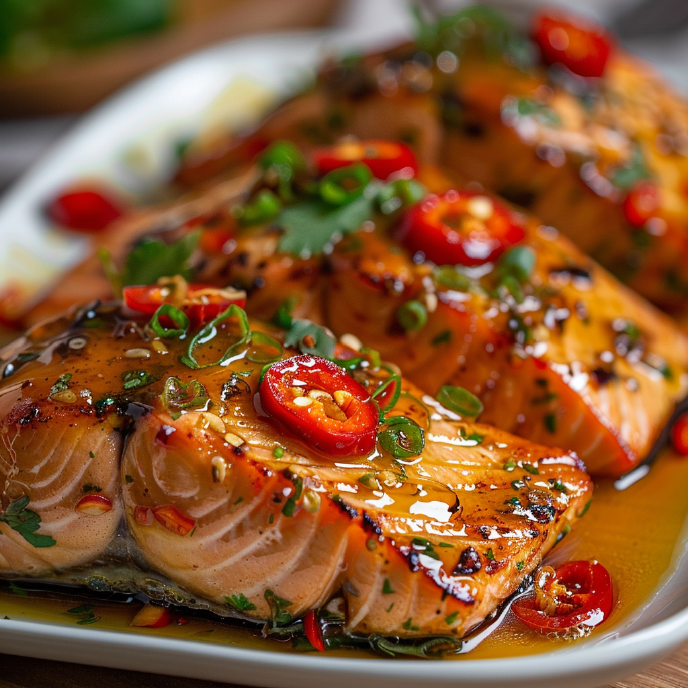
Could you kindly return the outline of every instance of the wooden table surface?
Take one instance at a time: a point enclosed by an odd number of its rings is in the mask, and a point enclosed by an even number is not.
[[[92,667],[42,660],[30,659],[0,654],[0,688],[121,688],[125,686],[129,688],[227,688],[228,684],[170,677],[165,677],[142,673]],[[688,688],[688,643],[670,658],[634,676],[604,688]]]

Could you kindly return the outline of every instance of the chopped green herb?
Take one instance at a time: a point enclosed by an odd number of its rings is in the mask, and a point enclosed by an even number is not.
[[[503,469],[506,471],[511,472],[517,467],[517,465],[514,461],[510,460],[503,465]]]
[[[471,283],[471,279],[456,266],[445,265],[447,266],[439,266],[434,269],[433,276],[436,283],[454,290],[464,292],[470,291]]]
[[[391,612],[395,605],[395,604],[393,601],[388,608],[386,610],[387,613]]]
[[[68,384],[72,377],[72,374],[66,373],[59,377],[57,381],[52,386],[50,391],[50,395],[52,395],[70,389]]]
[[[558,480],[556,480],[552,485],[554,489],[560,492],[564,493],[568,493],[568,490],[565,484]]]
[[[188,265],[188,261],[196,247],[200,238],[201,231],[197,230],[187,234],[177,241],[168,245],[159,240],[143,239],[128,256],[121,271],[117,271],[107,250],[102,248],[98,250],[98,256],[113,287],[115,294],[119,297],[122,287],[132,285],[149,285],[153,284],[162,277],[169,277],[180,275],[187,279],[191,277]]]
[[[530,463],[523,463],[523,469],[529,473],[534,475],[538,475],[539,471],[537,467]]]
[[[446,617],[445,618],[445,623],[448,625],[452,625],[457,620],[459,612],[457,610]]]
[[[557,429],[557,417],[555,413],[550,413],[545,415],[544,420],[544,424],[546,429],[552,434],[556,433]]]
[[[9,588],[11,593],[15,595],[22,596],[28,596],[28,592],[16,584],[12,581],[9,581]]]
[[[292,314],[295,307],[298,302],[298,297],[294,295],[285,300],[279,307],[273,318],[274,324],[283,329],[288,329],[292,323]]]
[[[415,549],[420,550],[423,554],[432,558],[433,559],[438,560],[440,559],[438,555],[435,551],[431,542],[425,538],[419,537],[414,537],[412,540],[412,545]]]
[[[385,578],[382,589],[383,594],[393,594],[396,592],[395,591],[392,587],[390,582],[388,578]]]
[[[274,514],[272,513],[270,513],[268,520],[268,522],[271,526],[274,522]]]
[[[493,551],[492,548],[489,548],[486,553],[486,558],[490,561],[495,561],[495,556]]]
[[[444,343],[451,342],[452,334],[450,330],[445,330],[434,337],[431,342],[433,346],[438,346]]]
[[[370,472],[365,474],[358,478],[358,482],[371,489],[378,489],[378,483],[375,476],[376,473]]]
[[[514,490],[519,490],[525,488],[526,484],[521,480],[516,479],[518,480],[511,481],[511,485]]]
[[[102,491],[102,488],[98,486],[91,483],[86,483],[88,484],[83,485],[82,490],[84,493],[93,492],[98,492],[98,493]]]
[[[515,506],[521,506],[521,503],[518,497],[513,497],[508,500],[507,500],[503,503]]]
[[[273,456],[278,459],[283,457],[284,453],[284,449],[280,446],[276,446],[273,450]]]
[[[22,536],[28,543],[37,548],[44,548],[54,546],[57,542],[50,536],[35,533],[41,526],[41,518],[37,513],[27,508],[31,499],[26,495],[18,499],[10,502],[4,513],[0,515],[0,522],[4,522],[13,530]]]
[[[96,458],[95,457],[95,455],[93,451],[89,451],[89,457],[92,459]]]
[[[240,612],[256,610],[257,606],[248,600],[242,592],[238,594],[224,597],[225,605],[231,607]]]
[[[125,483],[128,484],[132,483],[134,480],[132,476],[128,474],[126,474],[125,477]]]
[[[233,505],[236,505],[242,502],[243,502],[244,499],[243,496],[239,496],[234,502]]]
[[[455,546],[451,544],[446,542],[440,542],[439,545],[440,547],[445,548],[452,548]]]
[[[292,619],[291,615],[286,610],[286,608],[293,605],[291,601],[277,596],[271,589],[265,589],[264,597],[268,604],[271,612],[271,617],[274,623],[278,625],[285,625],[290,623]]]
[[[303,480],[301,477],[297,477],[294,481],[294,492],[287,500],[283,508],[282,512],[284,516],[289,517],[293,516],[298,505],[298,500],[300,499],[303,489]]]
[[[402,625],[402,628],[409,631],[418,631],[419,627],[413,624],[413,620],[410,616]]]
[[[278,243],[278,250],[306,258],[323,252],[326,248],[330,247],[344,236],[358,229],[364,222],[373,216],[373,198],[365,191],[352,202],[335,208],[321,199],[301,201],[283,210],[274,223],[285,230]]]
[[[525,565],[523,561],[519,561],[517,562],[516,563],[517,569],[519,572],[522,571]]]
[[[139,389],[147,386],[155,382],[155,378],[144,370],[134,370],[132,371],[127,371],[122,374],[123,385],[123,389],[127,391]]]
[[[66,611],[67,614],[84,617],[77,621],[77,625],[89,625],[98,621],[100,618],[95,615],[94,608],[88,604],[84,604]]]
[[[333,357],[336,343],[335,339],[323,328],[307,320],[293,320],[289,329],[285,334],[284,342],[286,346],[294,347],[299,349],[303,353],[330,359]],[[311,337],[313,341],[311,346]]]

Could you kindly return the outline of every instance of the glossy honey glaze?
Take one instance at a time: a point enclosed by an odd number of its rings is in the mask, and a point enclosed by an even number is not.
[[[611,617],[590,635],[592,641],[627,624],[652,597],[672,572],[675,558],[683,548],[681,537],[688,513],[684,487],[688,478],[688,461],[667,449],[658,459],[647,476],[624,491],[618,491],[610,481],[597,485],[595,498],[586,516],[545,560],[550,564],[571,559],[597,559],[603,563],[613,578],[617,603]],[[4,582],[0,588],[0,618],[68,625],[75,625],[80,620],[66,611],[84,603],[92,604],[99,620],[88,628],[214,643],[279,652],[291,652],[291,642],[261,637],[260,626],[252,628],[184,612],[183,624],[175,623],[163,629],[133,628],[130,623],[142,605],[136,599],[128,603],[104,601],[93,595],[86,596],[68,591],[62,593],[41,591],[40,586],[22,583],[11,588]],[[542,653],[580,642],[545,638],[523,625],[508,612],[483,640],[466,653],[446,656],[447,660],[485,659]],[[332,650],[327,655],[366,658],[379,656],[353,650]]]
[[[354,543],[354,550],[346,558],[349,588],[358,565],[357,558],[364,561],[363,567],[379,572],[372,597],[379,596],[378,583],[384,595],[384,607],[392,599],[401,605],[409,603],[402,593],[407,581],[413,578],[413,594],[419,594],[423,604],[432,604],[429,615],[433,620],[421,628],[427,633],[447,632],[448,621],[444,626],[431,625],[451,615],[457,633],[472,626],[475,621],[496,608],[499,602],[513,592],[523,577],[534,570],[560,533],[568,531],[568,525],[576,521],[589,497],[587,478],[566,453],[526,443],[505,433],[483,426],[461,423],[453,425],[441,416],[422,410],[423,405],[409,390],[429,403],[433,402],[412,387],[406,387],[406,396],[402,395],[395,409],[405,415],[418,418],[419,423],[426,426],[427,444],[419,463],[411,461],[405,467],[411,485],[400,481],[386,491],[378,484],[378,490],[373,490],[356,478],[362,465],[376,470],[376,479],[382,480],[382,473],[395,467],[389,457],[376,451],[373,456],[364,458],[367,463],[335,462],[334,466],[323,463],[323,458],[311,455],[260,416],[256,419],[252,401],[236,401],[234,393],[221,397],[226,403],[220,415],[225,423],[233,422],[247,438],[248,451],[268,468],[264,476],[275,476],[280,464],[287,465],[293,474],[295,463],[314,472],[314,481],[305,473],[304,484],[309,489],[325,488],[325,493],[332,484],[344,496],[346,517],[352,516],[351,505],[363,509],[376,524],[379,541],[373,543],[358,531],[349,536]],[[68,433],[82,425],[92,429],[93,417],[91,402],[96,409],[102,395],[112,395],[122,400],[122,384],[132,378],[127,373],[140,368],[147,370],[156,381],[141,386],[141,391],[134,394],[134,407],[138,402],[139,414],[125,449],[121,474],[124,505],[128,526],[150,566],[215,603],[223,601],[208,587],[217,570],[195,565],[186,570],[182,563],[185,557],[207,556],[208,551],[214,552],[213,527],[217,517],[206,519],[206,512],[213,514],[214,501],[233,512],[242,509],[241,502],[253,500],[254,495],[246,492],[247,484],[240,481],[225,492],[226,485],[212,485],[219,482],[205,473],[198,489],[193,482],[197,464],[207,452],[233,451],[232,445],[210,438],[210,431],[198,432],[189,421],[191,411],[166,415],[157,396],[166,372],[182,373],[174,355],[185,348],[184,342],[167,342],[163,348],[153,346],[156,340],[139,325],[107,309],[103,312],[90,311],[82,315],[76,327],[57,322],[54,331],[35,332],[24,350],[24,358],[15,358],[15,369],[8,368],[4,413],[11,419],[14,412],[6,402],[20,391],[29,407],[19,406],[23,415],[17,415],[14,421],[19,426],[44,421]],[[601,485],[597,498],[585,519],[554,552],[552,561],[575,558],[598,558],[606,565],[617,582],[619,605],[607,627],[623,622],[656,587],[669,567],[685,514],[685,507],[680,499],[681,473],[688,464],[666,455],[646,479],[623,492],[617,492],[612,485]],[[419,578],[409,573],[409,562],[398,557],[412,547],[412,535],[419,532],[435,537],[438,556],[424,563],[437,570],[434,560],[440,562],[446,571],[454,569],[459,550],[470,542],[484,555],[483,570],[475,573],[469,586],[460,579],[449,581],[453,587],[441,589],[437,579],[430,574]],[[11,618],[37,618],[76,624],[84,619],[65,613],[77,603],[60,596],[31,594],[24,597],[16,586],[2,593],[0,612]],[[514,653],[540,651],[552,648],[551,641],[542,639],[508,619],[500,625],[496,625],[486,641],[473,650],[470,656],[503,656]],[[285,644],[259,638],[256,633],[238,630],[225,623],[213,622],[206,618],[181,625],[172,625],[161,631],[136,631],[141,632],[160,632],[181,637],[205,638],[222,642],[285,648]],[[140,523],[135,515],[134,504],[154,508],[159,499],[169,499],[171,493],[163,494],[171,485],[180,509],[196,519],[197,526],[188,538],[167,532],[154,523]],[[515,458],[519,466],[539,467],[539,476],[532,480],[541,498],[546,490],[554,491],[547,501],[550,517],[540,520],[533,518],[534,507],[528,517],[503,507],[505,496],[517,495],[531,505],[529,484],[515,485],[507,482],[517,476],[506,469],[506,459]],[[236,356],[231,368],[210,369],[209,373],[198,371],[195,375],[207,385],[210,397],[217,396],[216,386],[237,368],[244,368],[250,385],[256,385],[260,366],[250,364],[245,351]],[[91,599],[98,619],[89,626],[126,629],[134,613],[130,605],[116,605]],[[176,437],[167,423],[177,423],[177,415],[182,417],[177,429],[188,433],[190,444],[181,443],[172,454],[171,474],[160,474],[162,480],[146,482],[146,471],[159,471],[158,462],[167,460],[167,437]],[[58,542],[81,524],[89,524],[89,518],[67,516],[69,527],[65,530],[59,517],[51,519],[51,512],[43,512],[43,523]],[[273,498],[261,510],[274,515],[275,527],[288,530],[298,523],[309,523],[305,510],[299,510],[300,518],[284,518],[283,505]],[[345,521],[323,496],[322,520],[317,523],[316,531],[324,530],[337,536],[336,524]],[[424,502],[451,515],[444,526],[435,520],[409,517],[429,493],[430,499]],[[358,628],[365,633],[371,628],[382,628],[389,633],[401,629],[403,617],[393,625],[390,605],[381,619],[365,620]],[[455,475],[465,476],[464,491],[459,493],[462,505],[458,511],[450,509],[460,501],[454,493],[461,486],[452,488],[446,464],[456,464]],[[5,509],[9,500],[18,499],[21,482],[31,478],[23,477],[19,467],[20,482],[6,474]],[[112,408],[106,413],[103,427],[116,426],[129,421],[113,412],[118,401],[115,397],[111,404],[100,404],[102,409]],[[116,446],[104,445],[91,455],[90,470],[96,470],[108,450],[116,458],[118,450]],[[232,338],[220,343],[230,332],[217,333],[208,354],[213,360]],[[69,389],[77,392],[80,396],[63,394],[64,390],[55,391],[57,375],[72,370],[73,376],[64,382]],[[270,584],[278,594],[294,600],[294,588],[279,589],[280,581],[273,576]],[[495,539],[471,538],[472,530],[494,528]],[[316,603],[306,598],[298,601],[300,611],[319,606],[326,598]],[[12,452],[18,455],[31,449],[15,438],[12,442]],[[397,498],[376,510],[372,497],[390,497]],[[358,603],[360,589],[347,598],[349,613]],[[475,431],[485,434],[477,443],[485,446],[476,449],[470,438]],[[61,404],[71,405],[79,413],[64,416]],[[149,346],[146,356],[130,356],[144,344]],[[78,483],[76,497],[62,494],[66,505],[79,498],[80,488]],[[286,495],[292,487],[284,480],[276,486]],[[184,494],[191,488],[201,490],[190,501]],[[34,403],[42,398],[50,407],[41,406],[34,414]],[[249,594],[249,587],[237,589],[225,586],[221,593],[244,590]],[[279,455],[272,453],[277,439],[284,450]],[[109,527],[100,530],[103,541],[111,537]],[[262,593],[249,599],[257,605],[263,604]],[[46,548],[41,554],[47,556],[64,548]],[[93,536],[94,526],[90,525],[83,531],[86,536]],[[265,619],[266,612],[259,608],[253,616]],[[393,593],[388,595],[381,585],[383,578]],[[440,483],[432,479],[433,473],[450,482]],[[174,553],[171,562],[164,562],[168,549]],[[88,564],[95,556],[87,553],[87,558],[77,563]],[[416,632],[418,628],[408,629],[412,624],[409,618],[402,628]],[[289,587],[298,572],[282,582]],[[126,405],[132,406],[132,396],[124,394]],[[567,490],[547,486],[552,485],[565,483]],[[55,566],[65,566],[60,557],[55,557]],[[414,495],[409,490],[414,482],[419,485]],[[13,425],[5,423],[6,438]],[[330,501],[341,507],[342,497]],[[38,358],[27,357],[26,351],[38,354]],[[260,358],[254,349],[250,349],[252,358]],[[109,512],[112,518],[119,513],[116,508]],[[313,548],[319,544],[317,540],[308,540]],[[410,609],[423,610],[412,602]],[[404,534],[404,525],[414,526]],[[65,504],[58,504],[54,511],[58,512]],[[375,549],[385,561],[381,565]],[[222,558],[214,562],[222,569]],[[326,547],[321,556],[330,556]],[[88,396],[82,389],[88,383]],[[88,405],[78,399],[91,399]],[[444,441],[433,438],[443,434]],[[31,562],[27,572],[37,565]],[[491,544],[495,551],[484,549]],[[476,597],[480,604],[467,598]],[[6,530],[4,535],[16,536]],[[225,585],[228,579],[219,579]],[[453,614],[455,608],[460,616]]]

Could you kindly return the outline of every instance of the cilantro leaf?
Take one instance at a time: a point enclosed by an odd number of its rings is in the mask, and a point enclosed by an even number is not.
[[[0,522],[6,523],[9,527],[17,532],[30,544],[37,548],[41,548],[54,546],[56,542],[52,537],[35,533],[40,528],[41,520],[40,516],[35,512],[26,508],[29,503],[29,497],[26,495],[12,502],[8,506],[4,514],[0,515]]]
[[[303,353],[314,355],[329,359],[333,357],[336,343],[334,338],[323,328],[307,320],[293,320],[291,326],[285,334],[284,342],[286,346],[297,348]]]
[[[243,593],[239,593],[238,595],[224,596],[225,604],[239,611],[251,611],[256,609],[255,605],[247,599]]]
[[[327,248],[335,244],[345,235],[355,231],[367,220],[371,218],[374,210],[374,195],[368,191],[376,188],[371,184],[360,197],[345,205],[334,208],[320,199],[303,201],[284,209],[274,222],[285,231],[278,242],[278,249],[305,258],[321,253]]]
[[[187,279],[191,277],[188,261],[196,247],[200,238],[200,229],[186,235],[169,245],[157,239],[145,239],[138,244],[126,258],[123,268],[118,272],[112,261],[112,257],[106,249],[99,249],[98,256],[113,287],[113,291],[118,295],[123,287],[131,285],[148,285],[156,283],[160,277],[171,277],[178,274]]]

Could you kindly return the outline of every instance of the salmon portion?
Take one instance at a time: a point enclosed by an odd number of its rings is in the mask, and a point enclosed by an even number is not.
[[[4,570],[15,575],[46,575],[51,570],[96,562],[113,536],[124,509],[130,551],[154,570],[193,595],[251,619],[275,621],[276,606],[294,620],[338,595],[344,596],[348,631],[413,636],[451,633],[462,637],[512,594],[562,534],[586,511],[593,485],[574,453],[537,445],[482,424],[466,423],[411,383],[403,382],[401,395],[389,414],[413,419],[422,429],[425,443],[420,455],[397,460],[379,445],[370,455],[334,458],[318,452],[262,413],[255,399],[263,364],[250,361],[244,349],[228,364],[193,370],[179,361],[189,341],[158,338],[115,306],[100,306],[37,330],[3,359],[11,366],[2,385],[3,428],[10,429],[11,465],[3,448],[2,518],[11,512],[11,502],[29,496],[29,507],[40,520],[39,534],[53,538],[51,546],[33,547],[2,522],[0,549]],[[97,494],[111,499],[113,509],[97,515],[74,511],[87,479]],[[177,408],[167,392],[171,380],[203,390],[201,404]],[[372,391],[388,378],[387,370],[368,366],[352,374]],[[278,330],[252,321],[251,328],[282,340]],[[234,337],[231,323],[216,346]],[[279,357],[288,358],[296,353],[285,347]],[[119,431],[130,432],[123,448]]]
[[[386,51],[323,66],[316,88],[291,98],[253,132],[248,140],[266,142],[285,137],[308,151],[346,137],[399,139],[413,146],[421,162],[443,165],[526,208],[570,238],[576,245],[653,303],[679,317],[686,318],[688,282],[682,277],[688,251],[688,103],[649,65],[616,46],[601,78],[587,81],[536,62],[525,66],[503,47],[505,28],[494,29],[472,20],[469,8],[459,12],[454,29],[446,19],[433,48],[408,43]],[[216,149],[205,150],[201,157],[191,149],[177,173],[177,181],[192,187],[206,182],[246,160],[246,146],[234,137],[229,147],[219,140]],[[632,224],[624,213],[623,203],[639,182],[650,181],[658,190],[658,203],[649,221]],[[519,28],[511,27],[513,41],[526,43],[528,38]],[[471,37],[463,36],[463,21],[472,27]],[[457,56],[456,64],[447,72],[447,62]]]

